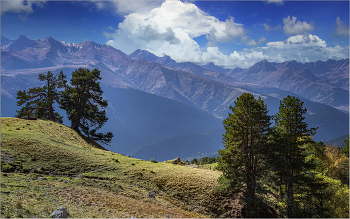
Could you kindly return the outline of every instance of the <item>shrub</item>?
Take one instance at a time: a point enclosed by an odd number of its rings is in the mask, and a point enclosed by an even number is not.
[[[327,192],[331,194],[332,194],[330,198],[326,200],[324,200],[326,203],[327,207],[329,207],[331,217],[334,218],[349,218],[349,188],[345,185],[342,184],[340,180],[334,179],[325,175],[321,173],[316,176],[321,179],[328,184],[326,191]]]
[[[196,158],[194,158],[191,162],[191,164],[197,164],[198,162]]]
[[[151,162],[154,163],[159,163],[154,159],[155,158],[151,159]]]
[[[15,167],[8,163],[3,163],[2,162],[1,167],[2,172],[10,172],[15,170]]]

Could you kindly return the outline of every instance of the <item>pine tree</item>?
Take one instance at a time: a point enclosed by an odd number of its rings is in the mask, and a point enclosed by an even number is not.
[[[270,120],[266,106],[261,98],[256,100],[252,94],[244,93],[234,102],[235,106],[229,107],[232,112],[223,122],[225,130],[223,137],[223,141],[225,149],[219,151],[220,156],[217,169],[224,173],[218,180],[220,186],[216,188],[216,191],[221,192],[234,194],[243,193],[241,200],[245,210],[244,214],[248,217],[258,217],[262,206],[258,195],[264,193],[263,185],[258,181],[265,175],[264,166],[264,158],[261,152],[266,146],[268,139]]]
[[[92,71],[86,69],[80,68],[72,73],[72,78],[69,86],[65,80],[61,77],[62,86],[66,89],[62,92],[62,96],[59,107],[65,110],[71,123],[71,128],[79,133],[83,132],[88,137],[93,140],[105,143],[109,143],[114,135],[110,131],[106,134],[95,132],[103,126],[108,119],[106,115],[106,111],[104,110],[108,105],[107,100],[103,100],[102,96],[103,92],[98,81],[102,79],[100,76],[100,72],[97,68]]]
[[[285,216],[290,217],[326,217],[326,208],[323,204],[323,199],[327,196],[322,190],[326,185],[315,178],[315,163],[311,160],[307,160],[307,149],[306,145],[313,140],[310,136],[314,135],[317,128],[308,128],[303,116],[307,111],[303,106],[303,102],[294,97],[286,96],[280,103],[279,111],[276,115],[275,120],[276,125],[271,134],[271,142],[269,150],[265,151],[268,162],[267,163],[272,173],[271,178],[275,186],[279,187],[279,193],[280,199],[286,203]]]
[[[56,76],[49,71],[46,75],[40,73],[38,79],[45,82],[45,86],[33,87],[35,88],[30,88],[28,92],[19,90],[17,93],[17,99],[20,100],[16,102],[19,107],[25,103],[27,104],[18,111],[16,117],[19,118],[26,116],[30,117],[30,115],[34,110],[34,115],[38,118],[42,118],[62,123],[62,117],[56,112],[54,112],[54,107],[53,105],[59,101],[60,95],[58,89],[61,86]],[[64,78],[63,72],[60,72],[58,78]]]
[[[342,146],[340,150],[342,154],[343,154],[347,157],[349,158],[349,135],[348,135],[347,139],[344,140],[345,145]]]

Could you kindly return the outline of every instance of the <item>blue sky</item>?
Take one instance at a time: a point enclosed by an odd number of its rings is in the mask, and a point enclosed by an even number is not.
[[[7,1],[1,1],[1,35],[11,39],[16,39],[21,33],[32,39],[43,39],[50,36],[58,40],[74,43],[89,41],[110,45],[128,54],[137,49],[145,49],[159,56],[168,55],[179,62],[188,61],[200,64],[211,62],[229,68],[239,67],[246,68],[263,59],[276,62],[295,60],[302,62],[332,59],[341,59],[349,57],[349,1],[283,1],[279,0],[257,1],[180,1],[174,0],[158,1],[126,0],[104,1]]]

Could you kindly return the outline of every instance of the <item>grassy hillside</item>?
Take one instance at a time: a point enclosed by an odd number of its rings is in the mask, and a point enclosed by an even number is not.
[[[236,200],[227,200],[212,193],[220,172],[214,170],[202,168],[195,168],[167,163],[157,163],[136,159],[106,150],[101,146],[82,137],[68,127],[50,121],[36,120],[27,120],[12,118],[1,118],[1,164],[2,168],[1,189],[1,217],[48,217],[57,207],[65,206],[68,210],[69,216],[81,218],[104,217],[163,217],[167,214],[171,217],[215,217],[224,216],[225,209],[219,209],[219,203],[226,202],[227,206],[234,206],[239,217],[239,206]],[[151,190],[156,198],[151,198],[147,195]]]

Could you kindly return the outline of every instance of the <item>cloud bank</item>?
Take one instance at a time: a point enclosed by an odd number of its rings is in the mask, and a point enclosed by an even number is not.
[[[168,55],[178,62],[193,62],[199,64],[205,64],[209,62],[214,62],[215,64],[231,68],[238,67],[246,68],[263,59],[274,62],[281,62],[293,59],[300,62],[305,62],[321,60],[325,60],[331,58],[337,59],[348,58],[349,52],[349,48],[343,48],[339,46],[332,47],[328,47],[325,41],[316,36],[308,33],[314,29],[312,23],[297,21],[297,17],[291,17],[283,18],[283,28],[286,35],[293,35],[283,41],[267,42],[267,38],[252,39],[247,35],[247,31],[243,24],[236,23],[234,17],[230,17],[225,21],[221,21],[217,18],[207,14],[191,3],[185,3],[178,1],[165,1],[161,6],[153,9],[145,13],[138,13],[136,12],[126,15],[124,21],[118,24],[118,29],[114,32],[104,32],[104,35],[108,40],[107,44],[119,49],[128,54],[138,49],[147,50],[159,56]],[[229,42],[244,43],[251,48],[246,48],[241,51],[234,51],[230,54],[224,54],[219,50],[218,43],[226,43]],[[204,49],[193,39],[200,36],[204,36],[207,40],[207,47]],[[280,26],[272,28],[266,24],[264,26],[267,31],[280,29]],[[258,46],[265,42],[267,46]],[[340,22],[340,29],[345,26]]]

